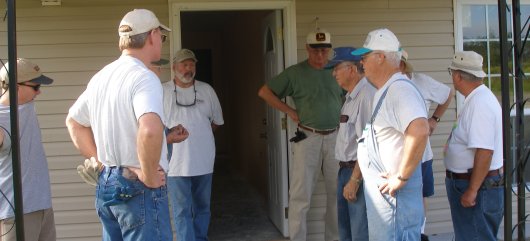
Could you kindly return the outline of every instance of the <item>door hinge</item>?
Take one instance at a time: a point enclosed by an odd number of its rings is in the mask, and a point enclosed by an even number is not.
[[[285,209],[284,207],[285,213],[284,212],[285,219],[288,219],[288,207],[286,207]]]
[[[287,118],[283,117],[285,118],[281,118],[281,122],[282,128],[284,131],[287,127]]]
[[[278,29],[277,27],[277,37],[279,41],[283,41],[283,28],[279,27]]]

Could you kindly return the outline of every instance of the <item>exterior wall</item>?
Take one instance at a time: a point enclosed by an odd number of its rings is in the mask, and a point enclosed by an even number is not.
[[[59,240],[100,240],[100,225],[93,208],[94,189],[83,183],[76,173],[75,168],[83,160],[70,142],[64,123],[68,108],[84,89],[91,76],[99,69],[119,56],[116,29],[121,17],[132,8],[146,8],[154,10],[162,23],[169,23],[169,4],[163,0],[146,0],[85,1],[63,0],[63,5],[55,7],[41,7],[39,1],[17,1],[18,56],[33,59],[46,74],[55,79],[53,86],[41,88],[43,92],[36,102],[51,174],[53,202]],[[394,31],[408,52],[417,71],[426,73],[450,85],[451,80],[445,71],[454,50],[452,0],[297,0],[296,7],[298,61],[306,58],[304,47],[306,33],[314,29],[314,17],[320,17],[319,25],[332,33],[332,40],[335,46],[353,45],[361,46],[368,31],[381,27],[387,27]],[[435,158],[435,197],[429,200],[427,233],[446,233],[452,230],[443,180],[442,146],[446,139],[456,115],[454,102],[443,118],[431,140],[434,148]],[[325,197],[323,183],[319,181],[309,216],[310,240],[323,240],[323,221]],[[3,40],[0,45],[0,58],[7,59],[7,43]],[[0,40],[7,39],[6,27],[4,23],[0,27]],[[164,44],[164,57],[169,59],[169,44]],[[169,79],[169,70],[166,68],[165,79]],[[0,2],[0,7],[5,10],[5,2]]]

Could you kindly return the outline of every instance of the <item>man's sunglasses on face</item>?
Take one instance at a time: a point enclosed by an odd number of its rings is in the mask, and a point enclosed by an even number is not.
[[[22,83],[18,83],[18,85],[25,86],[32,88],[35,92],[39,91],[41,86],[40,84],[34,85],[30,85]]]

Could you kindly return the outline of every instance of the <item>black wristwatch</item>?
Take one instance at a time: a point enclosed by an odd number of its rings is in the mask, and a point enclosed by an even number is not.
[[[410,179],[409,178],[405,178],[400,175],[398,175],[397,179],[402,180],[400,181],[406,182]]]
[[[440,117],[438,117],[434,115],[431,117],[431,118],[435,120],[436,122],[440,122]]]

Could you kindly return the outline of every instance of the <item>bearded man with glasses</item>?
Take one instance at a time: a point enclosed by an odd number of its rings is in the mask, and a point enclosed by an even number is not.
[[[207,236],[210,219],[210,208],[212,177],[215,155],[215,144],[213,132],[220,126],[224,124],[221,107],[217,96],[214,90],[209,84],[195,79],[197,58],[191,50],[181,49],[176,52],[173,62],[174,79],[163,84],[164,92],[164,112],[169,126],[182,124],[191,134],[186,141],[172,145],[172,149],[168,177],[168,190],[172,206],[177,239],[183,241],[196,241],[208,240]]]

